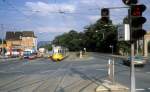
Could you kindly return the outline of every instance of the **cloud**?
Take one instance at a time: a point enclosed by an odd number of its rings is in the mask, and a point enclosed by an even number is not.
[[[93,0],[80,0],[80,2],[84,4],[88,4],[95,3],[97,1]]]
[[[97,15],[93,16],[88,16],[88,19],[92,22],[96,22],[99,18],[100,20],[100,15]]]
[[[71,13],[75,12],[76,8],[74,5],[68,4],[64,4],[58,3],[60,4],[54,4],[50,3],[50,4],[39,1],[37,2],[27,2],[25,3],[25,7],[29,10],[31,11],[25,12],[25,13],[29,15],[36,14],[40,15],[45,16],[52,13],[63,12],[68,11],[66,12],[71,12]]]
[[[36,33],[45,33],[49,32],[54,33],[62,33],[70,31],[72,28],[66,27],[39,27],[35,29],[36,31]]]
[[[121,0],[78,0],[78,2],[81,2],[79,3],[84,4],[90,6],[95,6],[100,8],[107,7],[112,7],[120,5],[124,5],[123,4]]]

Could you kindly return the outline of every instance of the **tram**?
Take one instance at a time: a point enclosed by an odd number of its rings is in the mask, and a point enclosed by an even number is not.
[[[52,57],[51,55],[52,60],[56,61],[60,61],[67,57],[69,55],[69,51],[68,48],[67,48],[60,46],[55,46],[54,45],[53,50]]]

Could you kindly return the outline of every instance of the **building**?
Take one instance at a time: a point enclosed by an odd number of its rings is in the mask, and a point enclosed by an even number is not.
[[[21,41],[22,41],[20,37],[22,36],[22,32],[6,32],[6,39],[5,37],[6,41],[6,44],[8,49],[12,48],[21,49]]]
[[[30,31],[23,31],[22,33],[21,40],[22,38],[21,45],[23,48],[24,49],[33,49],[37,50],[37,38],[34,34],[34,32]]]
[[[34,33],[33,31],[23,31],[21,32],[6,32],[6,42],[7,48],[8,50],[15,49],[25,50],[26,49],[33,49],[37,50],[37,38]]]
[[[150,54],[149,50],[150,51],[149,45],[150,41],[150,32],[147,32],[146,36],[145,34],[144,37],[144,56],[147,57],[150,55],[149,52]]]

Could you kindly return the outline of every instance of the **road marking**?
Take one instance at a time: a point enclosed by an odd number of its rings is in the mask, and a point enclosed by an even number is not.
[[[145,72],[148,74],[150,74],[150,72]]]
[[[95,69],[98,70],[106,70],[104,69]]]
[[[8,72],[4,71],[0,70],[0,73],[6,73]]]
[[[150,88],[147,89],[150,90]]]
[[[54,71],[57,71],[55,70],[48,70],[46,71],[42,71],[39,73],[50,73]]]
[[[138,91],[142,91],[146,89],[139,88],[141,89],[135,89]]]
[[[7,73],[5,74],[12,73],[25,73],[22,71],[0,71],[0,73]]]

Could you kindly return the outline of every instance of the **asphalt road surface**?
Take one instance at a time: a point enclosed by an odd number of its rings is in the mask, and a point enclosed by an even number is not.
[[[0,62],[0,92],[95,92],[95,88],[103,82],[101,81],[108,80],[107,72],[108,72],[107,68],[108,59],[112,59],[109,56],[96,53],[89,53],[89,57],[81,58],[83,59],[77,58],[71,55],[70,57],[60,62],[54,62],[50,59],[38,58],[40,59],[30,60],[15,60],[11,61],[7,60],[3,60],[3,62]],[[137,67],[136,70],[136,88],[137,92],[150,92],[150,64],[149,61],[145,67]],[[128,87],[130,87],[130,69],[129,67],[122,64],[122,60],[120,59],[115,59],[115,81]]]

